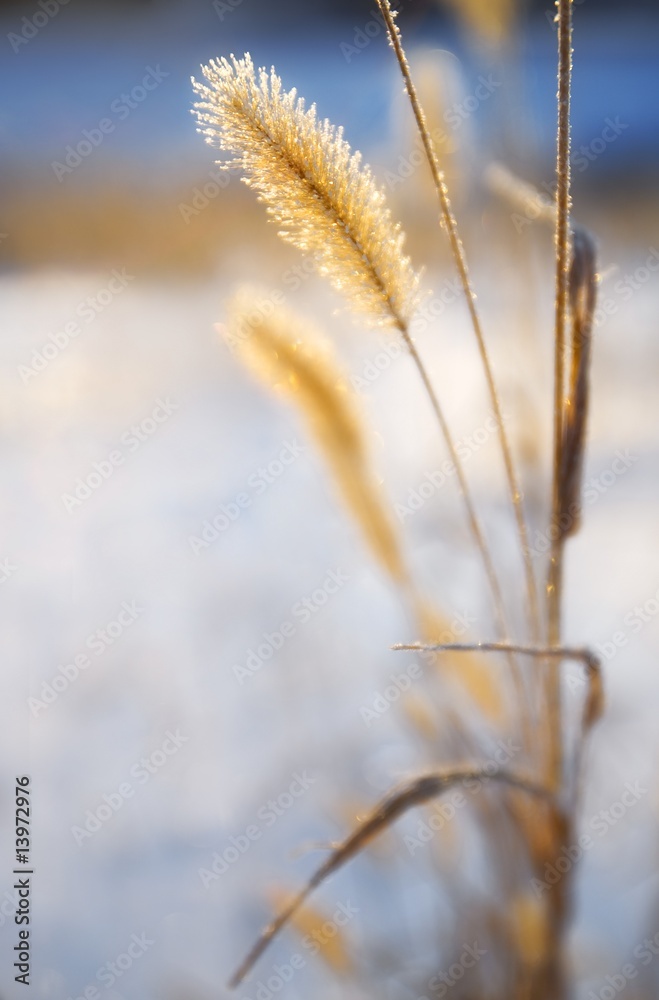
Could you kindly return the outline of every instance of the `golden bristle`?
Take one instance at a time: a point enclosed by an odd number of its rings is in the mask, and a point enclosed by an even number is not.
[[[378,484],[370,467],[365,436],[357,405],[357,397],[340,369],[329,342],[310,324],[283,308],[266,317],[258,318],[253,307],[259,296],[254,290],[242,289],[230,303],[227,336],[245,362],[263,380],[294,398],[329,465],[345,501],[375,555],[393,578],[400,583],[408,580],[401,549],[392,519],[383,505]]]
[[[383,189],[377,185],[369,168],[362,164],[360,153],[352,153],[341,129],[317,118],[315,105],[307,109],[295,90],[284,93],[280,77],[261,69],[257,75],[249,54],[239,59],[213,61],[202,69],[208,85],[192,81],[200,100],[194,107],[208,142],[238,156],[233,165],[242,167],[247,185],[254,188],[281,229],[280,235],[299,249],[315,257],[319,272],[327,276],[335,288],[350,298],[351,305],[381,325],[405,329],[417,302],[418,278],[403,251],[404,239],[399,226],[393,223]]]

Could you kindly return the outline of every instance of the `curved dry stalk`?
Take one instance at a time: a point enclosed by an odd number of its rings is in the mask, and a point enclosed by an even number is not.
[[[391,648],[396,651],[418,651],[422,650],[442,652],[505,652],[536,657],[543,659],[570,660],[581,662],[586,670],[589,685],[582,720],[585,735],[601,717],[604,709],[604,695],[603,680],[600,660],[592,651],[585,647],[547,647],[499,642],[479,642],[477,643],[460,643],[433,645],[418,643],[396,644]]]
[[[498,392],[490,360],[485,343],[474,291],[471,285],[465,252],[452,209],[447,187],[415,88],[399,30],[389,0],[377,0],[388,30],[390,42],[398,61],[439,199],[442,217],[461,284],[464,292],[471,321],[476,338],[492,407],[494,412],[510,496],[514,512],[524,565],[529,616],[532,638],[538,639],[540,631],[540,617],[537,587],[532,563],[528,528],[522,502],[522,494],[507,433],[505,429]]]
[[[511,788],[515,788],[535,797],[548,797],[546,790],[525,778],[502,771],[491,773],[477,766],[472,765],[424,775],[409,781],[390,792],[365,819],[331,854],[321,867],[314,873],[305,886],[263,931],[256,943],[229,981],[229,987],[233,988],[240,984],[273,939],[290,920],[314,889],[351,859],[373,838],[387,828],[411,808],[424,804],[460,782],[486,778],[499,781]]]
[[[592,336],[597,290],[596,251],[593,239],[584,227],[572,227],[572,257],[569,274],[569,294],[571,325],[571,359],[568,397],[565,404],[561,477],[561,520],[559,524],[563,540],[577,532],[581,521],[581,493],[589,401],[589,379],[591,363]]]

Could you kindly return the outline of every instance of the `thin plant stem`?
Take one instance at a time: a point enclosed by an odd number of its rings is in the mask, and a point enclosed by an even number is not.
[[[463,498],[470,528],[475,541],[481,554],[488,580],[493,596],[498,629],[504,636],[508,636],[505,607],[501,588],[491,554],[474,506],[462,463],[459,457],[442,408],[423,362],[407,330],[403,328],[401,332],[411,357],[417,369],[442,432],[452,462],[456,470],[457,479]]]
[[[490,550],[478,518],[466,478],[463,465],[456,448],[442,408],[427,371],[407,328],[401,325],[399,329],[412,359],[415,364],[439,425],[455,470],[460,491],[462,495],[471,532],[481,556],[493,598],[496,620],[499,633],[505,641],[510,635],[502,592]],[[512,678],[521,711],[522,737],[527,748],[532,746],[530,723],[526,709],[528,701],[522,671],[514,655],[514,650],[510,647],[508,658]]]
[[[511,501],[514,511],[524,564],[531,633],[534,639],[539,638],[540,624],[538,594],[530,550],[528,528],[524,512],[521,491],[504,422],[498,393],[490,360],[485,343],[474,292],[470,281],[466,256],[452,209],[444,174],[440,167],[403,47],[400,32],[396,24],[389,0],[377,0],[386,24],[391,44],[398,61],[439,199],[442,217],[461,284],[464,292],[471,321],[477,341],[491,403],[496,421]]]
[[[551,524],[550,536],[552,540],[547,581],[547,638],[549,646],[559,647],[561,635],[561,607],[564,535],[559,529],[563,503],[562,481],[565,411],[565,360],[566,328],[569,288],[570,239],[570,108],[572,57],[572,0],[557,0],[558,14],[558,107],[556,217],[555,243],[556,255],[556,278],[554,356],[554,429]],[[549,778],[551,786],[558,790],[562,779],[562,713],[560,683],[560,664],[548,664],[546,693],[549,731]]]

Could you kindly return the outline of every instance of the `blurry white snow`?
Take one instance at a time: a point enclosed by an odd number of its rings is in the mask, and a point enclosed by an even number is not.
[[[35,997],[80,997],[102,965],[124,952],[133,934],[146,933],[155,943],[104,996],[141,997],[186,995],[215,996],[263,915],[261,892],[269,881],[297,885],[318,856],[291,857],[298,843],[337,836],[336,803],[360,795],[371,802],[396,778],[426,762],[407,729],[397,729],[394,712],[368,730],[358,711],[402,664],[386,647],[409,634],[409,625],[338,504],[317,455],[310,449],[285,466],[277,464],[282,448],[308,443],[294,414],[250,381],[214,333],[225,290],[218,281],[184,286],[132,281],[80,333],[33,378],[19,372],[72,318],[84,300],[106,286],[111,275],[56,272],[1,278],[0,439],[3,474],[0,513],[9,576],[0,588],[3,609],[4,709],[0,738],[3,786],[8,797],[14,774],[31,773],[34,803]],[[629,468],[589,506],[583,532],[569,545],[566,631],[574,642],[610,643],[618,631],[621,647],[606,665],[609,713],[592,743],[585,818],[618,799],[627,782],[642,781],[649,793],[590,854],[583,869],[579,924],[598,945],[615,943],[620,953],[645,934],[639,902],[657,866],[650,835],[656,812],[657,603],[649,605],[641,628],[624,616],[657,595],[659,526],[656,514],[659,344],[655,336],[656,284],[652,280],[598,330],[588,477],[602,477],[619,451],[634,455]],[[365,393],[364,408],[377,427],[376,456],[392,500],[402,501],[444,457],[407,361],[399,358]],[[420,572],[449,609],[474,611],[488,633],[478,566],[469,554],[463,523],[450,481],[404,528]],[[418,340],[436,375],[460,436],[478,429],[480,389],[462,306]],[[519,578],[501,498],[497,453],[491,441],[468,466],[507,574]],[[357,864],[335,884],[361,906],[357,937],[387,922],[375,904],[382,891]],[[356,372],[381,351],[382,340],[331,314],[325,322],[336,331]],[[206,889],[198,872],[256,821],[262,836]],[[252,502],[207,549],[195,554],[189,542],[218,511],[246,493]],[[293,621],[294,635],[243,684],[233,670],[285,621]],[[127,781],[135,791],[93,835],[76,844],[73,829]],[[285,794],[296,772],[305,772],[316,780],[270,827],[256,817],[267,800]],[[91,661],[48,707],[30,712],[27,702],[85,652]],[[138,607],[135,618],[99,656],[87,646],[88,637],[116,619],[125,601]],[[68,511],[62,496],[109,461],[112,471],[81,505]],[[497,367],[514,366],[504,390],[514,410],[517,354],[506,353],[505,326],[492,339]],[[635,892],[632,926],[601,912],[625,891]],[[302,304],[329,314],[335,303],[310,286]],[[332,570],[348,580],[318,608],[320,590]],[[5,918],[0,929],[0,951],[7,959],[14,941],[13,923]],[[187,737],[170,757],[160,751],[169,731]],[[13,857],[10,826],[3,826],[0,856]],[[149,416],[164,401],[171,414],[157,424]],[[263,968],[295,949],[286,939]],[[293,997],[312,981],[308,970],[290,988]],[[294,606],[307,597],[312,605],[308,623]],[[147,757],[154,772],[144,781],[139,759]],[[267,490],[257,485],[271,462]],[[4,863],[2,893],[11,886]],[[492,289],[480,299],[487,312]]]

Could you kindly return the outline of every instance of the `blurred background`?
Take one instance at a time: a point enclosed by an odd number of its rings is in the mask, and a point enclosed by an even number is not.
[[[428,594],[476,640],[494,634],[480,573],[451,477],[430,479],[445,456],[407,360],[385,335],[359,328],[304,261],[282,243],[234,172],[220,173],[194,125],[190,79],[209,58],[248,51],[344,130],[384,183],[430,294],[417,339],[469,458],[468,471],[514,609],[522,580],[478,363],[399,77],[373,2],[358,0],[92,3],[39,0],[0,4],[0,153],[0,445],[3,470],[1,580],[5,693],[0,737],[4,809],[11,814],[14,775],[33,776],[33,996],[201,1000],[228,994],[222,985],[282,893],[299,885],[319,861],[311,846],[335,840],[398,779],[447,760],[438,730],[447,693],[423,672],[402,709],[394,680],[418,661],[387,649],[410,636],[411,624],[350,522],[296,415],[249,378],[217,336],[226,298],[244,280],[276,291],[331,332],[355,380],[382,483],[396,509],[411,561]],[[659,194],[659,16],[655,3],[575,0],[574,215],[598,237],[602,281],[596,331],[586,521],[567,558],[566,638],[598,648],[605,662],[609,709],[589,748],[583,827],[640,783],[634,806],[611,812],[579,872],[572,957],[581,997],[598,997],[643,940],[658,933],[656,828],[659,593],[657,498]],[[548,487],[553,291],[551,231],[492,190],[486,169],[495,160],[550,194],[554,165],[556,35],[550,3],[407,0],[399,21],[446,166],[525,487],[540,574]],[[455,922],[456,906],[494,897],[496,877],[465,816],[417,852],[402,839],[418,829],[417,815],[318,894],[319,954],[295,931],[282,937],[238,996],[442,996],[429,982],[459,955],[468,931]],[[8,971],[14,944],[13,828],[0,834],[0,955]],[[628,998],[656,996],[659,963],[636,959],[638,975],[623,987]],[[441,889],[444,868],[468,870],[464,900]],[[22,995],[10,972],[3,972],[0,997]],[[580,697],[577,668],[567,678],[566,697]],[[286,970],[298,952],[304,960],[287,982]]]

